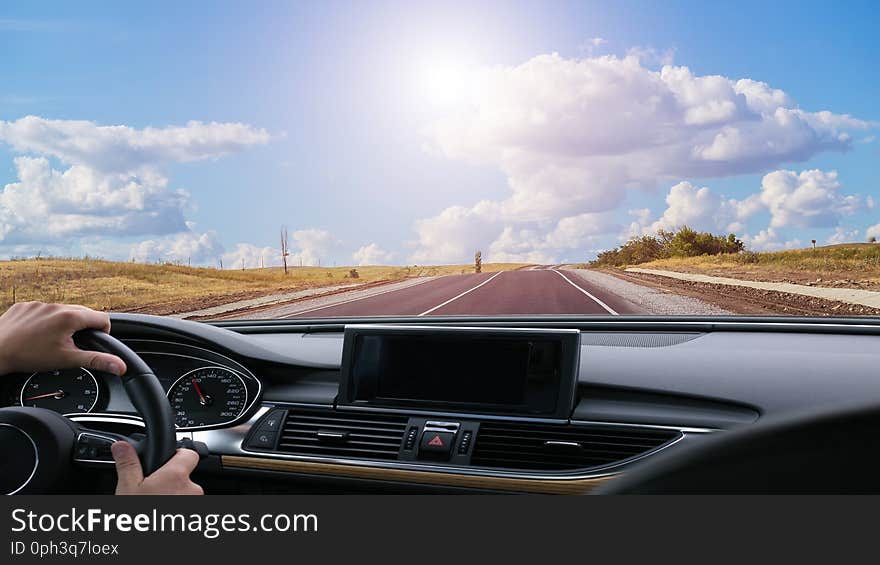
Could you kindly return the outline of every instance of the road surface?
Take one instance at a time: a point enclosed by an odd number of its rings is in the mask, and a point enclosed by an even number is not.
[[[402,288],[394,288],[363,297],[339,295],[337,300],[331,303],[320,303],[313,306],[306,302],[259,311],[260,318],[337,317],[362,316],[444,316],[467,315],[566,314],[590,314],[597,315],[642,314],[645,310],[595,284],[588,282],[572,271],[548,268],[439,277]]]

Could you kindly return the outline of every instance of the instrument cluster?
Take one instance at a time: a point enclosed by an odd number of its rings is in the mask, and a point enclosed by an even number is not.
[[[182,346],[167,343],[178,351],[143,351],[139,353],[152,368],[162,384],[175,416],[177,428],[181,430],[206,429],[231,425],[241,419],[258,398],[261,386],[259,380],[242,367],[221,356],[202,350],[198,356],[178,352]],[[49,409],[65,415],[88,413],[135,413],[118,377],[82,368],[36,372],[21,379],[7,391],[8,404]],[[217,361],[228,361],[222,364]]]

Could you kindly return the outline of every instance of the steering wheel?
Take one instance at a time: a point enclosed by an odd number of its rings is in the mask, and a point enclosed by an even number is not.
[[[126,363],[127,371],[121,378],[128,396],[145,423],[146,435],[145,439],[136,439],[108,432],[89,430],[48,409],[25,407],[0,408],[0,494],[44,493],[56,490],[75,466],[99,463],[113,463],[109,445],[116,441],[127,441],[134,445],[139,454],[145,475],[153,473],[174,455],[176,447],[176,432],[173,412],[160,383],[148,365],[126,345],[108,334],[97,330],[83,330],[74,334],[74,342],[82,349],[102,351],[119,356]]]
[[[652,458],[593,492],[597,494],[787,494],[820,493],[859,494],[880,492],[880,407],[875,403],[783,417],[728,432],[720,433],[689,449],[669,450]]]

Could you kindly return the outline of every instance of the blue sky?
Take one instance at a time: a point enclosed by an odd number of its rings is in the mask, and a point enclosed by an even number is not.
[[[875,2],[616,2],[342,2],[150,2],[6,2],[0,10],[0,119],[10,125],[29,115],[52,123],[30,122],[0,130],[0,185],[19,184],[0,213],[0,255],[43,253],[94,254],[117,258],[192,260],[203,264],[272,262],[280,225],[300,235],[292,245],[305,262],[457,262],[481,247],[491,260],[582,260],[630,235],[657,229],[667,208],[678,206],[666,219],[689,218],[700,227],[721,232],[732,225],[756,248],[777,248],[840,237],[861,242],[878,220],[869,195],[879,199],[877,122],[878,9]],[[660,167],[654,179],[648,171],[660,156],[644,153],[628,162],[644,171],[622,174],[619,161],[578,153],[592,124],[569,107],[543,130],[532,123],[513,139],[501,138],[519,126],[459,115],[460,95],[448,81],[509,80],[504,68],[521,71],[509,85],[522,85],[528,61],[555,52],[559,58],[539,64],[541,76],[561,78],[583,59],[639,57],[639,67],[659,74],[664,65],[687,68],[694,77],[717,75],[730,80],[753,79],[785,92],[788,108],[854,118],[831,131],[809,132],[815,141],[765,162],[722,156],[724,164],[697,171],[692,166]],[[143,156],[138,133],[145,128],[185,127],[190,121],[243,124],[253,136],[250,141],[222,137],[237,134],[210,130],[213,144],[182,156],[178,134],[161,133],[167,153]],[[128,170],[110,170],[106,157],[85,154],[107,131],[69,126],[76,119],[95,126],[128,126],[134,133],[109,147],[133,152]],[[80,180],[51,185],[23,182],[14,158],[48,159],[33,175],[77,169]],[[36,217],[17,210],[36,189],[48,220],[63,227],[46,234],[35,227]],[[85,205],[90,191],[107,199],[123,190],[144,191],[120,206]],[[547,93],[503,102],[534,110]],[[567,98],[585,82],[560,82],[558,97]],[[678,201],[668,204],[670,188],[684,182]],[[761,133],[743,138],[742,144],[768,143]],[[737,125],[714,121],[712,136]],[[454,90],[438,103],[430,88]],[[627,111],[624,100],[607,108],[608,114]],[[77,142],[84,148],[73,155],[60,145]],[[766,174],[794,170],[795,176],[776,175],[762,187]],[[75,185],[76,199],[57,195]],[[473,144],[490,138],[485,154]],[[599,145],[612,133],[596,132]],[[523,199],[510,205],[512,190]],[[754,115],[734,124],[756,123]],[[559,133],[571,123],[578,131]],[[184,188],[186,198],[170,194]]]

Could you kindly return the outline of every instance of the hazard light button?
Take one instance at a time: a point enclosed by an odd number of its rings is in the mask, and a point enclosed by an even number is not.
[[[433,457],[443,457],[448,458],[452,449],[454,441],[454,434],[450,432],[434,431],[425,431],[422,436],[421,440],[419,453]]]

